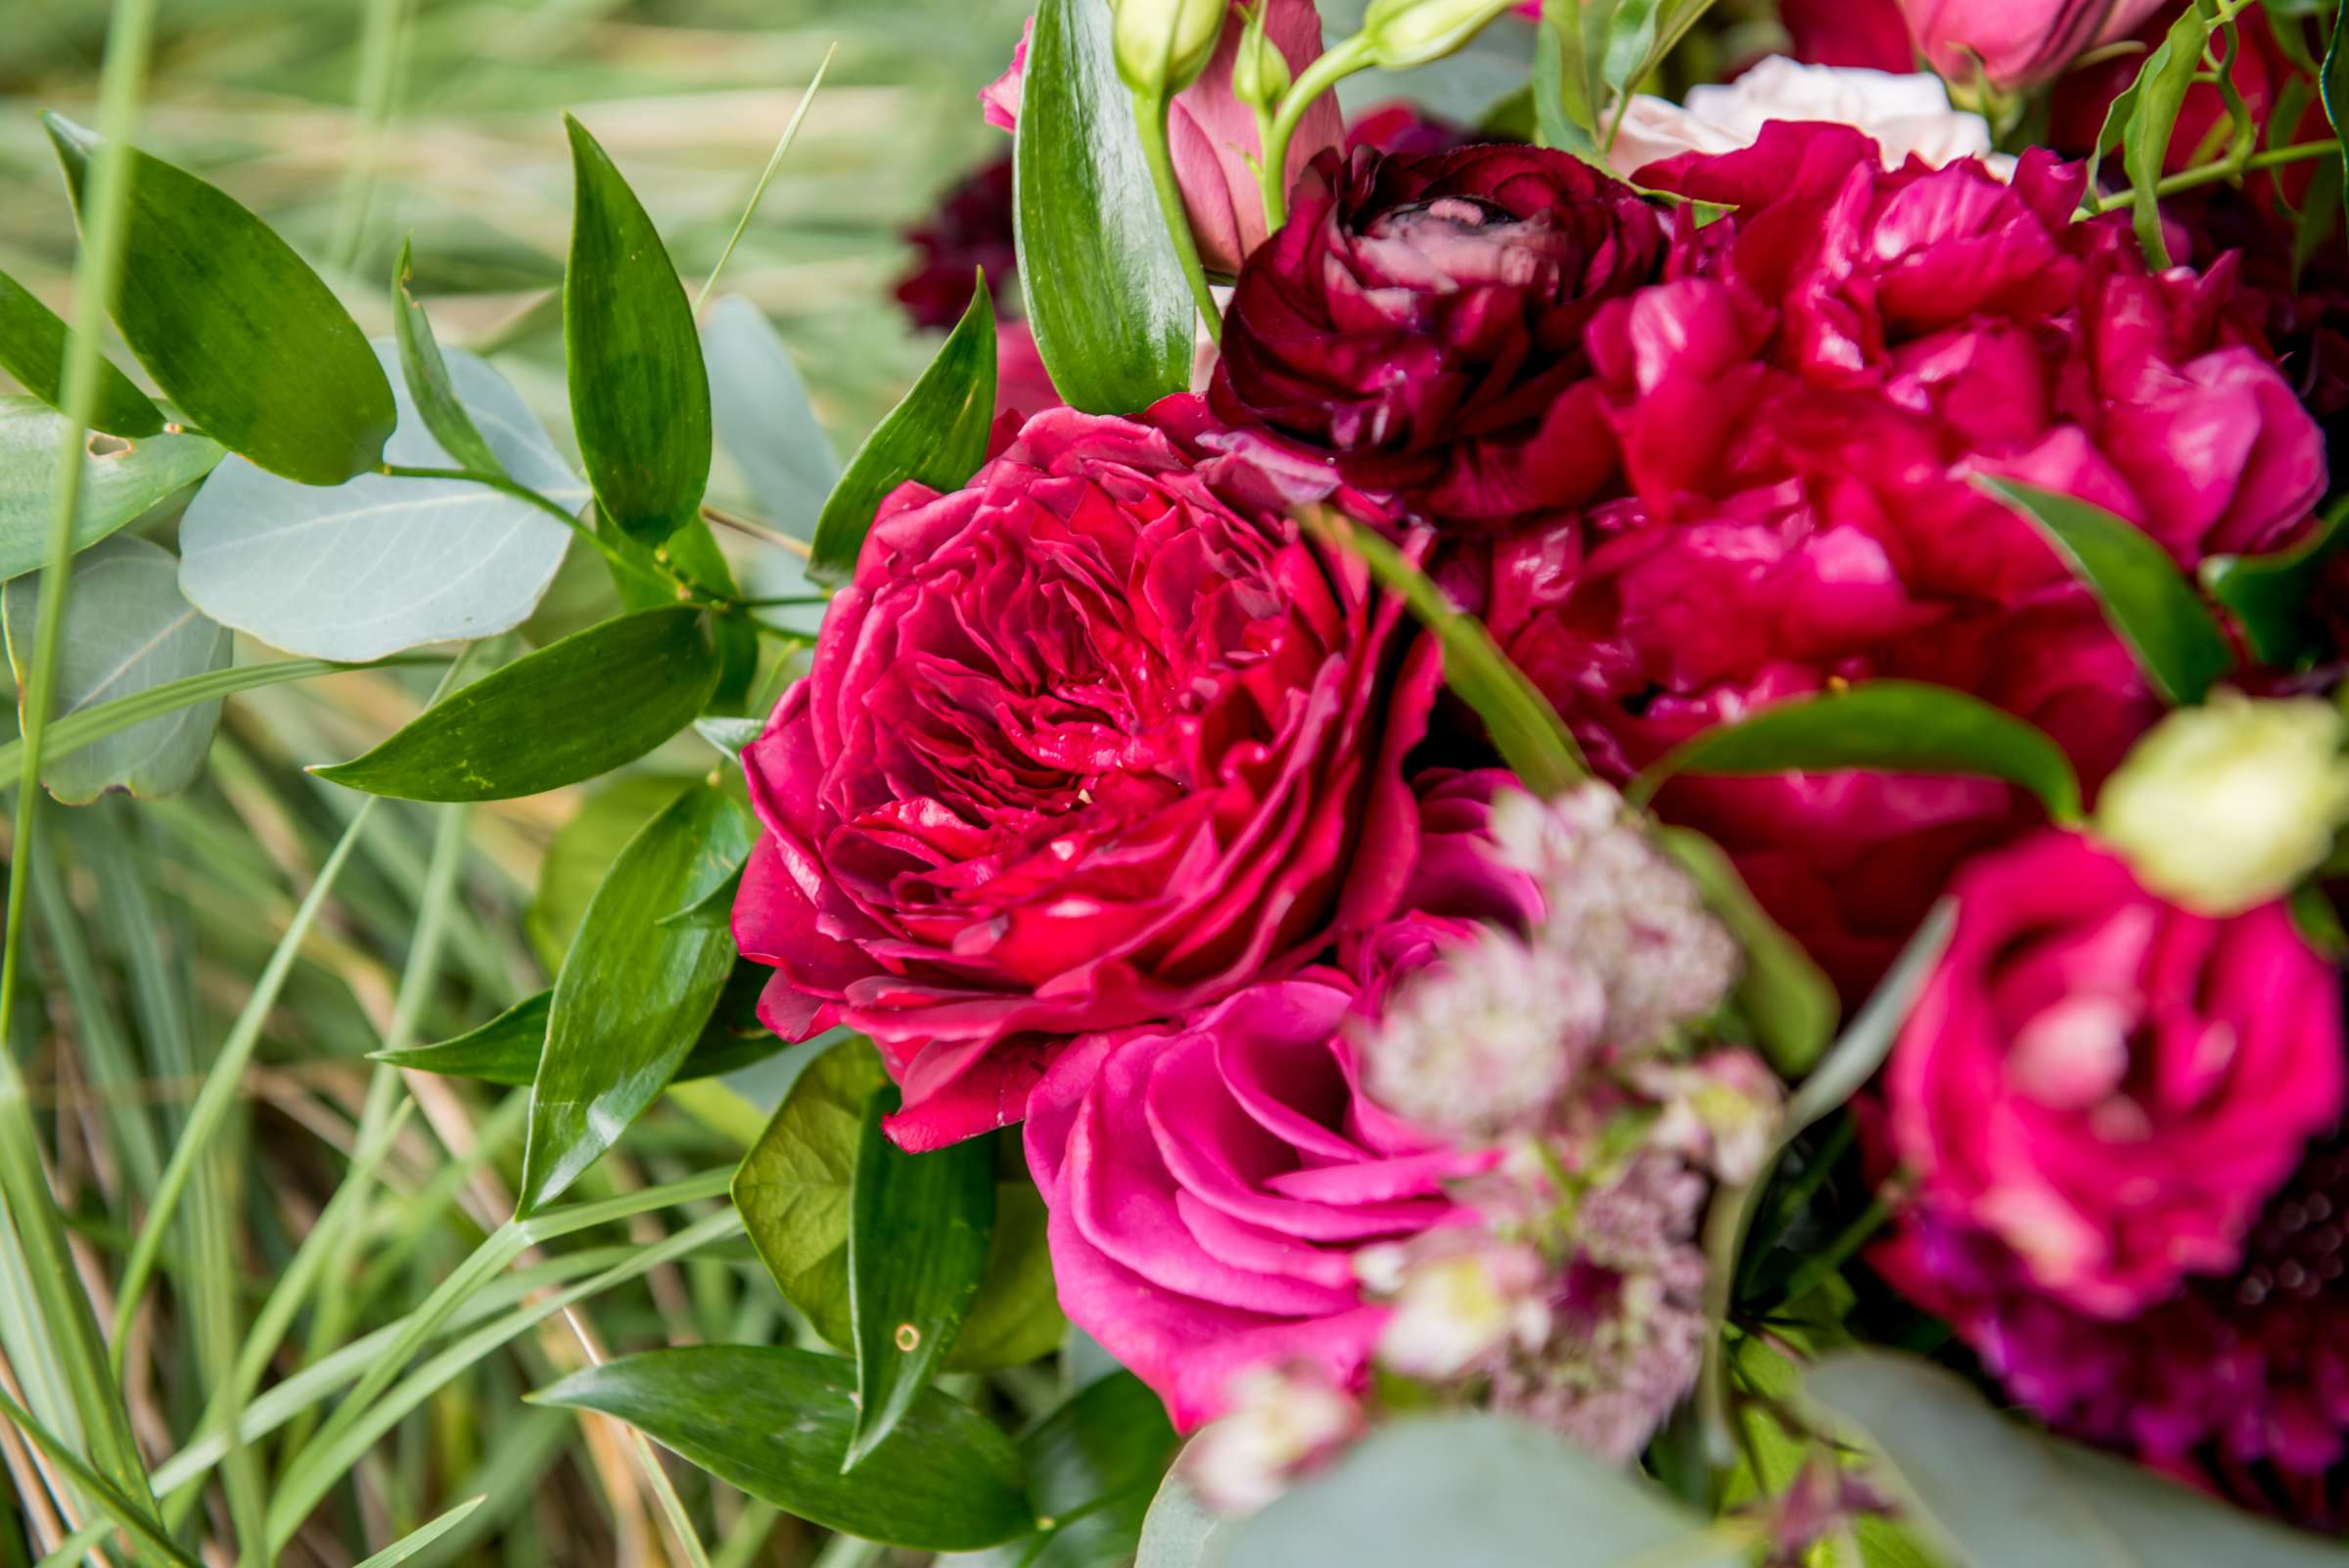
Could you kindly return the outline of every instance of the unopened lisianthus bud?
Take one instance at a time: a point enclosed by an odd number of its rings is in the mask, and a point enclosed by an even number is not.
[[[1267,113],[1274,111],[1293,83],[1293,73],[1284,53],[1272,42],[1267,28],[1268,3],[1251,7],[1233,64],[1232,91],[1237,100],[1253,109]]]
[[[1229,1516],[1254,1512],[1278,1497],[1292,1479],[1335,1454],[1364,1429],[1364,1415],[1358,1402],[1318,1369],[1300,1365],[1281,1368],[1257,1366],[1232,1379],[1230,1412],[1203,1428],[1182,1453],[1181,1474],[1210,1508]]]
[[[2214,917],[2234,914],[2279,897],[2325,858],[2349,809],[2349,759],[2343,758],[2344,719],[2330,704],[2313,698],[2262,701],[2221,690],[2203,707],[2179,710],[2162,720],[2142,740],[2102,788],[2096,815],[2095,832],[2124,856],[2148,890]]]
[[[1458,51],[1485,25],[1512,9],[1516,0],[1371,0],[1359,33],[1376,68],[1390,70],[1407,69],[1431,63]]]
[[[1229,7],[1229,0],[1113,0],[1112,52],[1121,77],[1133,91],[1171,97],[1199,77],[1216,51]]]

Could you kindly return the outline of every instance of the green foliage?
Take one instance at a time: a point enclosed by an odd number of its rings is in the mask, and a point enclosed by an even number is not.
[[[1001,1547],[1001,1554],[1028,1568],[1122,1568],[1135,1557],[1146,1516],[1177,1448],[1177,1438],[1157,1396],[1128,1372],[1117,1371],[1090,1382],[1035,1424],[1018,1439],[1032,1503],[1040,1525],[1034,1534]]]
[[[378,466],[396,418],[390,386],[357,326],[313,270],[253,213],[207,183],[141,152],[131,150],[126,266],[110,309],[125,341],[169,399],[206,434],[267,471],[309,484],[335,484]],[[101,137],[53,114],[43,117],[77,206],[82,203]]]
[[[2162,227],[2157,192],[2180,109],[2196,73],[2212,29],[2200,0],[2185,7],[2159,45],[2148,55],[2129,89],[2111,106],[2104,135],[2125,124],[2120,137],[2124,165],[2132,184],[2133,222],[2148,265],[2160,271],[2172,264]]]
[[[2349,509],[2336,505],[2307,539],[2286,549],[2262,556],[2214,556],[2201,564],[2200,579],[2211,597],[2235,617],[2255,657],[2265,665],[2285,669],[2321,650],[2321,630],[2314,616],[2321,576],[2340,549],[2349,544]]]
[[[403,244],[392,284],[392,303],[404,387],[429,432],[459,467],[479,473],[505,476],[506,470],[464,407],[452,384],[448,370],[426,311],[414,293],[412,241]]]
[[[1816,962],[1756,901],[1726,853],[1707,837],[1686,828],[1659,828],[1659,843],[1691,874],[1712,909],[1737,940],[1744,961],[1733,1000],[1773,1067],[1783,1074],[1796,1075],[1811,1069],[1832,1038],[1840,1007],[1835,989]]]
[[[597,776],[637,759],[679,731],[699,714],[716,687],[720,668],[698,609],[674,605],[629,613],[566,638],[476,681],[354,761],[314,769],[318,775],[353,789],[410,800],[452,802],[496,800],[535,794]]]
[[[86,442],[72,542],[75,549],[85,548],[141,517],[211,471],[224,455],[221,446],[198,435],[158,435],[127,441],[99,438]],[[0,581],[18,577],[41,566],[51,496],[63,466],[60,460],[66,418],[31,397],[0,396]]]
[[[16,377],[36,398],[56,410],[64,407],[64,376],[69,331],[65,322],[14,279],[0,271],[0,369]],[[129,440],[162,434],[164,417],[152,401],[112,363],[101,359],[95,403],[88,427]]]
[[[1039,353],[1055,387],[1072,406],[1097,413],[1132,413],[1188,387],[1194,355],[1195,313],[1189,288],[1157,203],[1130,103],[1111,53],[1109,9],[1090,0],[1041,0],[1023,82],[1020,130],[1016,140],[1015,219],[1021,287]]]

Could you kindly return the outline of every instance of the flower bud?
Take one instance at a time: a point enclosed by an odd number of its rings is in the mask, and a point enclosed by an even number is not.
[[[1512,9],[1515,0],[1373,0],[1364,17],[1359,36],[1374,66],[1385,70],[1405,69],[1430,63],[1458,51],[1485,25]]]
[[[1293,73],[1284,53],[1270,40],[1267,26],[1268,3],[1251,7],[1246,15],[1246,23],[1234,61],[1232,88],[1235,97],[1244,105],[1266,114],[1273,113],[1292,85]]]
[[[1229,0],[1113,0],[1112,52],[1121,77],[1132,91],[1172,97],[1199,76],[1215,54],[1229,7]]]
[[[2343,717],[2330,704],[2310,697],[2258,702],[2232,691],[2219,691],[2205,706],[2175,711],[2142,740],[2103,786],[2095,822],[2096,834],[2125,857],[2147,890],[2213,917],[2233,914],[2277,898],[2324,860],[2349,809],[2349,759],[2343,759]]]

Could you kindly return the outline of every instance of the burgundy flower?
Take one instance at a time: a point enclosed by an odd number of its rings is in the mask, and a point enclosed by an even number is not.
[[[1349,484],[1401,494],[1410,507],[1449,526],[1473,528],[1576,505],[1595,494],[1615,470],[1583,346],[1583,329],[1597,306],[1654,278],[1664,254],[1663,227],[1635,192],[1564,153],[1508,145],[1476,145],[1433,156],[1323,155],[1298,184],[1288,224],[1241,271],[1210,397],[1225,420],[1264,425],[1298,441],[1334,452]]]
[[[1899,0],[1781,0],[1780,19],[1790,36],[1792,57],[1807,64],[1876,69],[1903,74],[1915,69],[1914,50]]]
[[[1411,870],[1420,830],[1399,761],[1420,735],[1438,674],[1433,650],[1358,568],[1307,544],[1264,477],[1240,461],[1183,446],[1168,431],[1197,425],[1195,400],[1176,397],[1140,422],[1058,410],[1038,416],[965,489],[945,497],[909,484],[884,504],[849,587],[832,602],[807,678],[791,690],[744,762],[765,827],[735,905],[741,950],[776,968],[761,1014],[786,1038],[844,1023],[872,1035],[905,1093],[893,1132],[906,1147],[929,1147],[1014,1120],[1062,1037],[1174,1015],[1303,966],[1335,936],[1384,918]]]
[[[1013,160],[1006,155],[976,169],[946,192],[935,213],[906,231],[905,240],[917,253],[914,264],[895,286],[896,297],[917,327],[951,329],[969,305],[977,270],[984,267],[991,297],[998,307],[1017,297],[1013,207]]]
[[[2349,1145],[2342,1137],[2345,1065],[2339,976],[2305,945],[2280,902],[2220,920],[2195,915],[2146,895],[2117,857],[2075,835],[2049,833],[1976,862],[1954,885],[1960,908],[1952,941],[1896,1044],[1887,1082],[1886,1131],[1916,1184],[1900,1231],[1875,1259],[1894,1283],[1950,1320],[2011,1393],[2059,1429],[2228,1486],[2247,1501],[2320,1525],[2337,1525],[2340,1494],[2325,1481],[2349,1455]]]
[[[1494,135],[1427,111],[1409,100],[1396,100],[1362,112],[1347,124],[1343,146],[1348,154],[1363,147],[1383,155],[1434,156],[1481,143],[1509,142],[1514,138]]]

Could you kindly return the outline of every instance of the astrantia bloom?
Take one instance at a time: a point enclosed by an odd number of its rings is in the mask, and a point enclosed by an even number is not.
[[[741,951],[777,969],[761,1014],[786,1038],[844,1022],[874,1037],[905,1093],[893,1132],[909,1147],[928,1147],[1015,1120],[1058,1038],[1174,1015],[1308,962],[1335,937],[1384,917],[1410,872],[1420,833],[1399,761],[1419,737],[1438,677],[1432,648],[1358,568],[1304,541],[1260,475],[1230,459],[1197,459],[1158,425],[1058,411],[1039,416],[963,490],[944,497],[910,484],[884,503],[850,586],[832,602],[807,678],[791,690],[744,763],[764,826],[735,908]]]
[[[1580,504],[1598,491],[1616,469],[1583,346],[1583,329],[1597,306],[1654,278],[1664,255],[1664,230],[1653,209],[1632,190],[1564,153],[1511,145],[1476,145],[1429,156],[1328,153],[1314,161],[1294,192],[1289,222],[1244,267],[1225,323],[1223,353],[1209,395],[1225,420],[1262,425],[1335,456],[1347,481],[1371,490],[1400,492],[1407,506],[1450,527],[1472,528]]]

